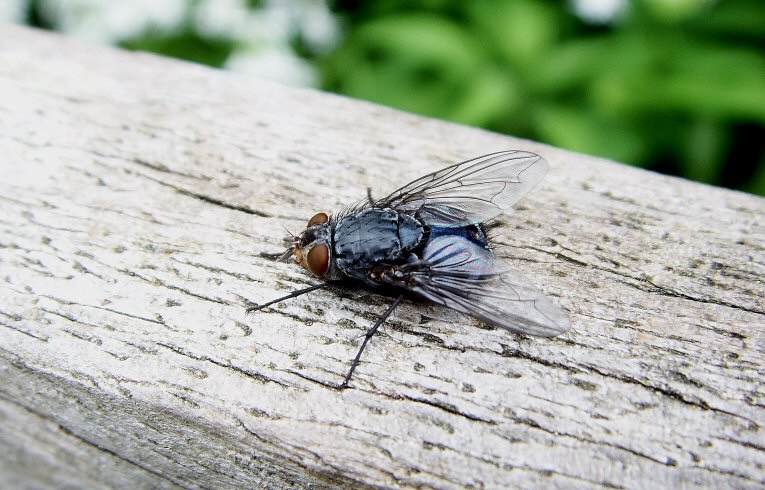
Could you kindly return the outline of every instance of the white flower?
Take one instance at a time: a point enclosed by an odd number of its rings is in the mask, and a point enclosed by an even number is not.
[[[20,23],[26,20],[24,15],[26,10],[28,7],[28,0],[2,0],[0,3],[0,22]]]
[[[570,0],[571,7],[577,16],[588,22],[594,23],[605,24],[615,20],[626,12],[628,5],[628,0]]]
[[[298,57],[287,46],[272,46],[250,50],[240,50],[233,53],[226,62],[225,68],[242,73],[256,76],[280,83],[297,86],[316,86],[318,78],[315,69],[306,61]]]
[[[59,30],[77,37],[93,41],[113,44],[139,35],[150,28],[164,30],[179,26],[188,3],[184,0],[164,0],[160,1],[146,0],[43,0],[40,5],[42,13],[46,19]]]

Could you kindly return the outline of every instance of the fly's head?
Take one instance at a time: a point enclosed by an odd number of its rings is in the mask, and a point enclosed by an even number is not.
[[[328,213],[321,212],[313,216],[309,221],[306,229],[296,237],[293,243],[293,251],[296,262],[308,271],[318,277],[324,277],[330,269],[331,259],[330,235],[331,231]]]

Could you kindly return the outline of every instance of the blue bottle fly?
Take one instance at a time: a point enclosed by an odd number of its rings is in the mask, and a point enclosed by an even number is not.
[[[459,163],[417,179],[379,200],[372,199],[330,214],[320,212],[310,219],[305,230],[292,238],[290,248],[278,257],[284,260],[291,258],[323,282],[261,305],[250,307],[247,311],[256,311],[278,302],[348,279],[360,281],[368,286],[398,291],[396,299],[368,331],[340,388],[347,387],[369,340],[408,293],[474,316],[489,323],[513,332],[544,337],[559,335],[571,327],[565,313],[527,280],[494,255],[484,227],[485,223],[507,210],[529,192],[547,173],[548,163],[534,153],[510,150],[490,154]]]

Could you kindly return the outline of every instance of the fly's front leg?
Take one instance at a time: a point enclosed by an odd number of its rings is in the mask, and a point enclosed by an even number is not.
[[[248,313],[261,310],[273,304],[302,295],[315,290],[327,287],[332,283],[326,282],[320,284],[314,285],[303,289],[297,290],[289,294],[263,304],[251,306],[246,308],[245,312]]]
[[[351,367],[344,381],[340,386],[341,391],[349,386],[349,382],[357,366],[358,366],[361,355],[371,337],[372,337],[387,318],[391,314],[404,298],[403,294],[398,297],[378,319],[372,327],[368,330],[357,354],[352,362]]]

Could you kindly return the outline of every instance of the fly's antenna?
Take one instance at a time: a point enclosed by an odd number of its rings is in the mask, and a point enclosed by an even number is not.
[[[284,241],[287,242],[296,243],[298,240],[298,236],[290,231],[284,224],[280,224],[288,234],[289,236],[284,238]]]
[[[296,235],[290,231],[289,230],[284,224],[281,224],[281,225],[284,229],[290,236],[293,240],[296,239]]]
[[[288,234],[288,237],[284,237],[283,241],[291,244],[285,251],[281,252],[271,253],[273,252],[261,252],[259,255],[262,257],[274,260],[281,261],[287,261],[293,254],[294,256],[295,248],[300,238],[291,232],[290,232],[288,228],[282,224],[282,226]]]
[[[291,245],[285,250],[286,251],[273,253],[269,252],[261,252],[259,255],[262,257],[280,261],[286,261],[294,255],[296,247],[299,241],[299,237],[291,232],[282,223],[282,226],[289,235],[288,237],[284,237],[283,241]]]

